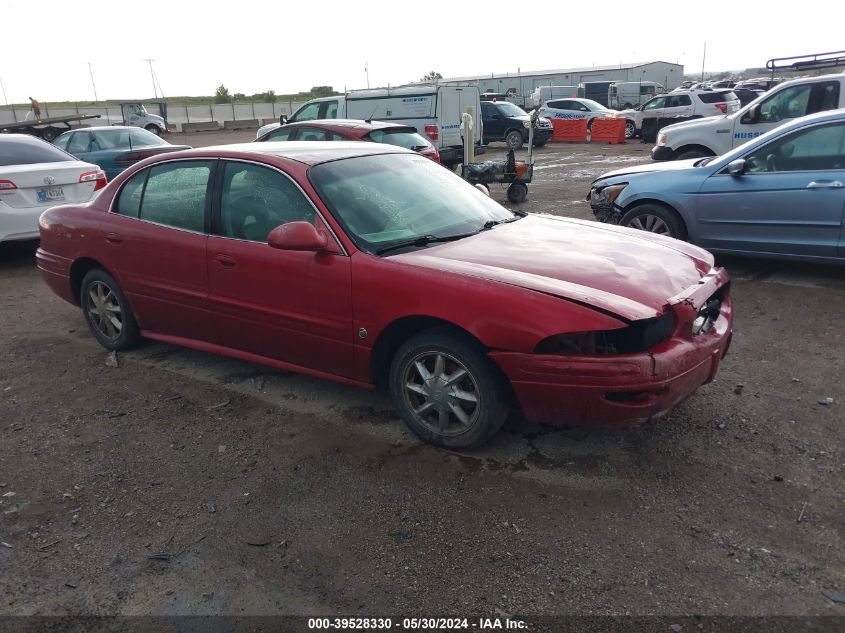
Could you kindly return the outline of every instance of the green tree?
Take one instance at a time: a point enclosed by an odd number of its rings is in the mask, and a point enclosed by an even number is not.
[[[330,96],[336,93],[335,92],[332,86],[315,86],[310,89],[311,94],[317,97]]]
[[[262,96],[264,103],[276,103],[276,94],[274,90],[269,90],[262,94],[264,95]]]
[[[443,77],[439,72],[432,70],[422,77],[421,81],[426,82],[436,82],[443,78]]]
[[[215,103],[231,103],[232,99],[228,89],[222,83],[215,91],[215,95],[214,99]]]

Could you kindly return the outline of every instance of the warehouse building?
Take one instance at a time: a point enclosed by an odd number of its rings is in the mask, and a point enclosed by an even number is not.
[[[440,84],[466,84],[477,85],[481,92],[488,91],[502,93],[512,91],[517,95],[528,98],[538,86],[567,85],[578,85],[585,82],[606,81],[628,82],[651,81],[662,84],[668,92],[680,85],[683,81],[684,69],[683,65],[656,61],[654,62],[540,71],[530,71],[500,74],[479,75],[466,77],[454,77],[441,80]]]

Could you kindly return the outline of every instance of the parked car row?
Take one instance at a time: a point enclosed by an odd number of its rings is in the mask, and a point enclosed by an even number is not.
[[[605,174],[592,183],[588,199],[597,219],[691,242],[715,252],[820,261],[845,262],[845,108],[792,120],[719,156],[636,166]]]

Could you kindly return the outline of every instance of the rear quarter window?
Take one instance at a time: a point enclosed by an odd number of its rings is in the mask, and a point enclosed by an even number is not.
[[[431,144],[423,138],[418,132],[406,130],[374,130],[366,136],[364,140],[394,145],[410,149],[421,147],[427,147]]]
[[[4,138],[0,135],[0,166],[5,166],[46,163],[78,160],[75,157],[39,139],[31,138],[21,138],[8,137]]]
[[[706,92],[698,94],[699,99],[704,103],[720,103],[738,100],[738,97],[731,91],[721,91],[719,92]]]

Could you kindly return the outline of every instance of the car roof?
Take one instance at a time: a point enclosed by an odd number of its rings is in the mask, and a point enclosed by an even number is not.
[[[194,155],[198,156],[246,157],[253,156],[270,156],[289,159],[311,166],[339,159],[382,154],[418,154],[409,149],[387,144],[356,141],[300,141],[272,142],[245,143],[199,148],[166,154],[168,158],[187,158]]]
[[[141,130],[142,128],[135,126],[124,126],[116,125],[114,126],[84,126],[63,132],[64,133],[79,131],[95,131],[118,130]]]
[[[30,142],[34,144],[41,143],[47,143],[43,139],[36,137],[32,135],[19,133],[5,133],[0,135],[0,141],[5,140],[15,140],[19,141]]]
[[[344,119],[316,119],[314,120],[293,122],[280,127],[316,127],[328,129],[354,129],[371,131],[372,130],[395,128],[404,128],[417,129],[410,125],[374,120]]]

